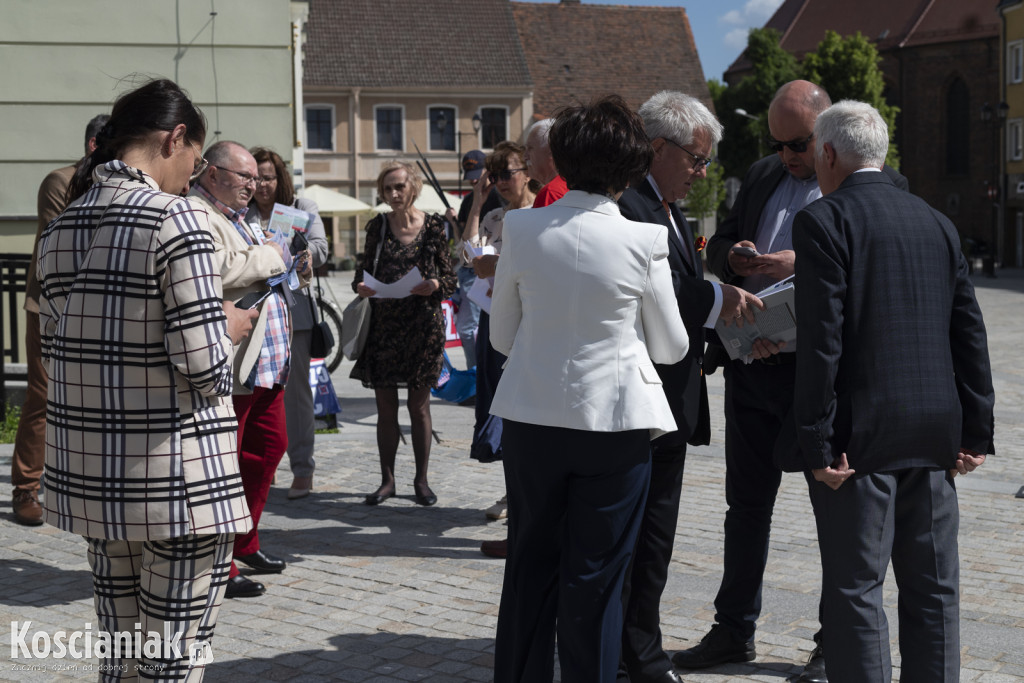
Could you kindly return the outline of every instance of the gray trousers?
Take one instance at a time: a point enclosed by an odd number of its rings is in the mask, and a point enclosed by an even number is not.
[[[309,374],[311,330],[294,330],[292,339],[289,378],[284,389],[284,397],[288,446],[287,451],[293,476],[298,477],[312,476],[315,466],[313,455],[315,438],[314,417],[314,404],[308,378]]]
[[[959,680],[960,657],[959,618],[958,502],[952,478],[945,470],[914,468],[853,476],[834,491],[821,482],[811,481],[810,491],[816,519],[823,572],[823,644],[830,683],[889,683],[892,674],[887,620],[883,607],[883,584],[890,559],[898,587],[899,645],[902,683],[954,683]]]

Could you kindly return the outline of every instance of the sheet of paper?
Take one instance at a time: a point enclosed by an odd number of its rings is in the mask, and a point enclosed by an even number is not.
[[[396,282],[388,284],[383,283],[377,280],[368,272],[364,270],[364,277],[363,281],[365,285],[376,292],[371,298],[404,298],[410,295],[411,289],[424,280],[418,267],[414,266],[409,272]]]
[[[312,220],[311,214],[293,207],[275,203],[268,228],[269,232],[278,232],[283,235],[286,240],[290,241],[295,231],[306,232]]]
[[[490,245],[486,245],[481,247],[473,247],[468,242],[464,242],[463,247],[467,260],[471,262],[476,256],[488,255],[492,255],[497,253],[494,247]]]
[[[466,294],[467,297],[490,316],[492,299],[488,292],[493,288],[494,278],[481,278],[479,277],[475,279],[474,283]]]

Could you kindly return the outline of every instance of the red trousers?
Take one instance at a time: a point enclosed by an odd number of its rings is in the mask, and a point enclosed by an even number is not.
[[[238,441],[240,472],[247,502],[254,526],[249,533],[235,535],[234,556],[243,556],[259,551],[258,523],[267,500],[275,472],[287,448],[287,438],[283,387],[277,386],[272,389],[256,387],[251,395],[234,395],[233,401],[238,423]],[[233,561],[230,572],[232,578],[240,573]]]

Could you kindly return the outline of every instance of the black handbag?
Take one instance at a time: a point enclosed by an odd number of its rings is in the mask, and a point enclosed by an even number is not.
[[[312,295],[308,297],[314,324],[311,330],[310,353],[311,358],[324,358],[328,356],[334,348],[336,341],[330,328],[326,322],[322,320],[317,320],[318,317],[317,306]],[[316,298],[319,303],[321,288],[318,273],[316,277],[317,294]]]

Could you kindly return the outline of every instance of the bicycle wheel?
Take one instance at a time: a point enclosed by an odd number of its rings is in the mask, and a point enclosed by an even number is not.
[[[341,340],[341,330],[342,316],[335,306],[325,300],[318,298],[317,300],[320,317],[321,320],[327,323],[335,340],[335,345],[324,361],[329,372],[333,373],[339,366],[343,358]]]

